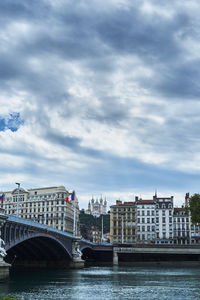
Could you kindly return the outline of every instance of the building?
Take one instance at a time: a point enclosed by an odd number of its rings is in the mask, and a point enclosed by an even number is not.
[[[136,196],[137,219],[137,243],[155,243],[156,238],[155,229],[155,201],[151,200],[145,200],[139,199]]]
[[[122,203],[122,201],[118,200],[117,199],[116,204],[117,205],[112,205],[110,208],[110,242],[113,243],[129,243],[131,244],[136,242],[136,203],[134,202],[126,202]]]
[[[75,201],[70,201],[66,202],[66,197],[68,197],[72,194],[68,192],[64,186],[56,186],[52,187],[48,187],[29,189],[26,190],[21,187],[19,189],[17,188],[12,191],[5,192],[5,201],[2,202],[2,206],[7,214],[16,215],[23,218],[30,219],[37,222],[51,226],[57,229],[72,233],[74,228],[74,208],[75,206],[76,226],[76,234],[77,232],[77,227],[79,216],[79,212],[78,199]],[[18,197],[18,190],[19,192],[19,202],[17,201]]]
[[[103,214],[107,214],[107,203],[106,198],[103,202],[102,196],[98,201],[98,197],[96,200],[96,202],[92,196],[92,199],[89,201],[88,206],[88,210],[85,212],[88,214],[90,214],[96,217],[98,217]]]
[[[147,200],[135,197],[135,202],[124,202],[117,200],[115,205],[110,206],[110,239],[111,243],[131,243],[129,244],[138,243],[144,243],[167,244],[173,244],[173,196],[169,197],[157,197],[157,193],[153,197],[153,199]]]
[[[158,198],[156,194],[153,196],[153,200],[155,203],[155,212],[156,238],[156,244],[173,244],[173,196],[169,197],[159,197]]]
[[[102,241],[102,233],[96,226],[92,226],[90,232],[91,230],[91,234],[92,242],[97,243],[101,243]]]
[[[184,205],[182,208],[174,208],[173,217],[173,234],[174,244],[191,244],[190,229],[191,217],[190,219],[189,211],[185,209]]]

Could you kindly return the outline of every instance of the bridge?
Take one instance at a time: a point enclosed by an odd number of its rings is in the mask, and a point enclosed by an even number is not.
[[[0,218],[1,236],[5,243],[5,247],[7,254],[5,261],[15,267],[31,267],[35,268],[40,267],[58,268],[71,267],[84,267],[84,260],[94,262],[98,261],[111,262],[115,265],[121,262],[141,262],[152,261],[156,262],[161,261],[193,261],[200,262],[200,245],[160,245],[150,244],[146,245],[142,244],[126,245],[98,244],[76,237],[69,233],[61,231],[51,227],[26,219],[4,214],[0,208]],[[79,250],[82,252],[82,260],[81,258]]]
[[[35,267],[64,267],[68,266],[75,267],[82,267],[85,261],[81,259],[79,249],[83,254],[83,258],[88,256],[88,253],[92,254],[93,249],[95,248],[96,244],[78,237],[74,237],[72,234],[58,230],[54,228],[26,219],[4,214],[4,220],[2,221],[1,232],[1,237],[5,242],[5,248],[7,255],[5,261],[16,267],[24,266]]]

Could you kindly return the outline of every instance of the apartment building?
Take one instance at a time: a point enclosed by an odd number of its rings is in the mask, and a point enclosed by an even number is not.
[[[78,199],[75,201],[70,201],[65,197],[70,197],[71,193],[68,192],[64,186],[52,186],[54,187],[49,187],[29,189],[25,190],[24,188],[20,187],[19,189],[17,188],[11,191],[5,192],[5,201],[1,202],[1,207],[4,208],[7,214],[16,215],[23,218],[30,219],[37,222],[51,226],[57,229],[72,233],[74,228],[74,208],[75,210],[76,230],[77,226],[79,217],[79,212]],[[19,202],[17,200],[19,196]]]
[[[136,242],[136,203],[134,202],[126,202],[122,203],[122,201],[118,200],[117,200],[115,205],[110,206],[110,242],[113,243],[126,243],[131,244]]]
[[[153,196],[153,198],[155,204],[155,212],[156,238],[156,244],[173,244],[173,196],[169,197],[157,197],[157,195]]]
[[[190,234],[190,225],[191,221],[190,218],[189,211],[186,210],[185,207],[180,207],[182,208],[174,208],[173,217],[173,236],[174,244],[189,244],[191,243]]]
[[[136,197],[137,219],[137,243],[148,243],[155,242],[156,237],[155,230],[155,202],[152,200],[146,200],[138,199],[138,197]]]

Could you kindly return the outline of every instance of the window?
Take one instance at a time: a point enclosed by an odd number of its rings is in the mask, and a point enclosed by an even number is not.
[[[150,211],[148,209],[147,211],[147,216],[151,215],[150,214]]]
[[[146,215],[145,214],[143,210],[142,212],[142,216]]]
[[[142,226],[142,230],[144,233],[145,229],[145,226]]]

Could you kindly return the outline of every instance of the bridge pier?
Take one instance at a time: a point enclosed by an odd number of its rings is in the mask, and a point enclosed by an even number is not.
[[[118,265],[118,254],[115,248],[113,246],[113,265]]]
[[[4,247],[5,247],[5,243],[4,242],[1,238],[1,234],[2,228],[4,224],[6,221],[7,217],[5,215],[5,210],[1,208],[0,209],[0,239],[1,243],[0,248],[3,248],[0,250],[3,250],[5,254],[2,254],[2,256],[0,252],[0,282],[7,280],[9,276],[9,269],[11,266],[11,265],[5,262],[4,262],[3,258],[6,254]]]
[[[80,244],[81,238],[79,237],[74,237],[72,241],[72,261],[70,263],[70,267],[73,268],[77,269],[82,268],[84,267],[84,263],[85,263],[83,259],[81,258],[82,256],[82,252],[80,250]]]

